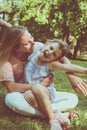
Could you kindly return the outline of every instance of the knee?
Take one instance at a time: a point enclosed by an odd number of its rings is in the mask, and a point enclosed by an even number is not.
[[[42,87],[45,87],[39,84],[35,85],[34,85],[32,89],[32,93],[35,95],[38,95],[44,92],[44,88]]]
[[[75,107],[78,103],[78,96],[74,94],[72,94],[72,97]]]
[[[20,105],[23,98],[24,101],[24,98],[22,94],[17,92],[12,92],[14,93],[10,93],[6,95],[5,99],[5,103],[9,108],[13,110],[13,109],[17,108],[20,109],[24,106],[20,107],[22,106]]]
[[[14,103],[16,100],[17,99],[20,97],[21,98],[24,96],[22,94],[17,92],[12,92],[14,93],[8,93],[5,97],[5,103],[6,105],[10,105]]]
[[[25,92],[24,97],[28,103],[30,103],[34,101],[35,99],[35,98],[31,91],[27,92]]]

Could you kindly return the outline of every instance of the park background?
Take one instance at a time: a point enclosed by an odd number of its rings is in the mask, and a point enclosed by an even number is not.
[[[44,43],[45,43],[47,39],[58,38],[62,38],[60,39],[66,40],[69,45],[70,49],[70,51],[67,56],[71,59],[71,62],[82,66],[87,67],[87,0],[0,0],[0,17],[13,25],[21,25],[26,26],[35,39],[35,41],[40,41]],[[4,103],[5,91],[5,87],[1,86],[0,87],[0,104],[1,102],[0,109],[0,130],[26,130],[24,129],[31,130],[44,130],[44,129],[48,130],[49,128],[48,121],[46,120],[42,120],[35,118],[25,117],[15,113],[10,110],[6,107]],[[75,110],[79,113],[80,117],[79,119],[74,119],[71,124],[70,126],[70,130],[87,130],[87,98],[82,95],[83,94],[78,94],[79,99],[79,103]],[[65,74],[59,72],[55,72],[55,85],[56,89],[62,91],[66,91],[75,93],[71,88],[69,83]],[[3,36],[3,32],[5,31],[5,28],[2,29],[4,30],[0,30],[0,40]],[[83,78],[87,79],[87,75],[78,75]],[[74,110],[69,110],[72,111]]]

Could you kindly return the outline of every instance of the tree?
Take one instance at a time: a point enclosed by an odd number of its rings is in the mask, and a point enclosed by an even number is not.
[[[37,0],[20,0],[14,3],[15,0],[9,0],[7,1],[11,1],[11,11],[9,14],[9,16],[8,21],[12,23],[13,24],[21,24],[27,27],[32,34],[35,38],[35,40],[46,41],[47,38],[52,38],[56,37],[57,38],[61,38],[67,41],[70,46],[71,43],[74,47],[74,51],[73,58],[76,58],[78,50],[82,47],[79,46],[84,46],[84,44],[87,38],[86,39],[87,33],[86,29],[87,27],[87,1],[85,0],[60,0]],[[74,37],[74,39],[75,40],[71,41],[70,36]]]

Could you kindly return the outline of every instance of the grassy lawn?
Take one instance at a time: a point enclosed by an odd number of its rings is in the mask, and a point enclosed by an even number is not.
[[[0,130],[49,130],[49,125],[48,120],[42,120],[38,118],[34,118],[34,117],[32,118],[20,115],[12,111],[8,108],[5,105],[4,101],[5,93],[4,95],[5,89],[5,87],[0,86],[0,105],[1,103],[0,108]],[[80,117],[79,119],[74,119],[71,123],[69,130],[87,130],[87,97],[85,97],[81,94],[77,95],[79,96],[79,103],[75,109],[74,110],[70,110],[70,111],[74,111],[78,112],[78,113]],[[73,92],[74,94],[74,92],[71,88],[69,83],[65,74],[59,72],[55,72],[56,76],[55,77],[55,86],[57,90],[62,91]],[[71,62],[82,66],[87,67],[87,62],[79,61],[73,61]],[[87,75],[78,75],[80,76],[86,79],[87,79]]]

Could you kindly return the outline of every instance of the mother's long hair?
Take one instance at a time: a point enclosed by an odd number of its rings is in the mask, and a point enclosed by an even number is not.
[[[14,48],[18,46],[16,45],[19,45],[21,38],[21,37],[25,32],[27,29],[25,27],[21,26],[13,26],[11,27],[10,27],[7,29],[6,30],[4,33],[3,37],[0,43],[0,66],[4,64],[5,62],[9,60],[9,56],[10,58],[12,51],[13,53]]]

